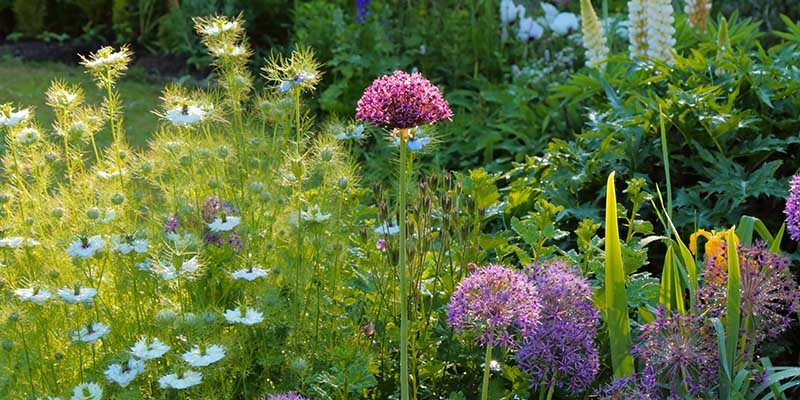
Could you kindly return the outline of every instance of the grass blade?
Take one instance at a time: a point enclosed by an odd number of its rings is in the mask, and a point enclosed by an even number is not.
[[[606,203],[605,271],[605,289],[607,317],[613,373],[615,377],[630,376],[634,370],[633,358],[630,353],[631,344],[630,331],[625,284],[625,275],[621,252],[621,245],[619,237],[617,207],[614,180],[614,173],[609,174]]]

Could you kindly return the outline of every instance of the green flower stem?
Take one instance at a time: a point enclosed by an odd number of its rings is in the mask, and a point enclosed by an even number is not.
[[[490,377],[490,367],[492,351],[492,345],[487,343],[486,349],[483,378],[481,396],[481,400],[488,400],[488,396]]]
[[[408,321],[407,298],[407,260],[406,237],[406,212],[407,190],[407,149],[406,134],[409,129],[404,129],[399,131],[400,143],[399,147],[400,155],[399,210],[399,219],[398,223],[400,228],[399,247],[399,265],[398,265],[400,284],[400,311],[401,315],[400,338],[400,356],[401,354],[400,368],[401,400],[409,400],[409,392],[408,355]]]

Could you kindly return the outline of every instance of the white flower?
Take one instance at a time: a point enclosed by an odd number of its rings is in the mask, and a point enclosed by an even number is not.
[[[24,237],[6,237],[8,238],[4,238],[0,239],[0,248],[4,247],[15,248],[19,247],[24,241]]]
[[[222,359],[225,355],[225,351],[223,347],[215,344],[204,348],[197,346],[193,347],[191,350],[182,355],[182,359],[191,366],[196,367],[205,367]]]
[[[22,109],[15,112],[10,110],[6,113],[0,111],[0,126],[14,127],[20,122],[28,119],[30,115],[29,109]]]
[[[579,25],[577,16],[575,14],[568,12],[562,12],[557,15],[549,25],[550,29],[554,31],[557,34],[562,36],[577,30]]]
[[[127,386],[136,376],[144,371],[144,361],[133,358],[122,364],[111,364],[104,373],[109,380],[116,383],[123,388]]]
[[[106,245],[104,241],[98,234],[90,237],[82,237],[73,241],[67,249],[68,254],[74,257],[78,257],[84,259],[92,257]]]
[[[49,291],[45,289],[33,288],[21,288],[14,291],[15,295],[19,297],[20,300],[25,301],[29,301],[34,303],[38,305],[42,305],[53,296]]]
[[[544,13],[544,20],[548,26],[555,20],[559,13],[558,9],[552,4],[545,2],[541,2],[540,5]]]
[[[351,130],[347,129],[335,135],[336,140],[358,140],[364,137],[363,133],[364,131],[364,125],[357,125]]]
[[[186,105],[188,106],[177,107],[168,111],[165,117],[173,126],[180,126],[193,124],[203,120],[208,112],[204,109],[194,105]]]
[[[246,51],[244,47],[238,46],[226,45],[210,49],[212,55],[218,58],[229,57],[239,57],[245,55]]]
[[[107,208],[104,215],[99,221],[104,224],[107,224],[115,219],[116,219],[116,213],[114,209],[110,208]]]
[[[249,326],[262,322],[264,320],[263,313],[262,313],[252,308],[243,309],[245,308],[237,308],[239,309],[226,310],[223,315],[228,322],[233,323],[240,323],[244,325]]]
[[[712,0],[686,0],[684,10],[688,17],[688,22],[690,26],[699,26],[701,30],[705,30],[706,21],[712,8]]]
[[[248,269],[243,269],[235,271],[231,275],[233,279],[240,279],[248,281],[252,281],[259,278],[263,278],[267,276],[267,270],[262,269],[257,267],[251,267]]]
[[[216,36],[221,33],[235,29],[238,25],[238,22],[234,21],[227,21],[220,20],[211,23],[205,26],[201,27],[201,33],[208,36]]]
[[[145,260],[141,262],[136,264],[137,268],[141,271],[150,271],[152,267],[152,263],[150,259],[151,258],[146,258]]]
[[[101,387],[95,383],[91,382],[77,385],[73,390],[73,394],[70,400],[102,400],[103,391]]]
[[[374,232],[378,234],[388,235],[392,235],[397,234],[400,230],[399,226],[393,223],[391,225],[387,222],[384,222],[382,225],[377,228],[374,229]]]
[[[180,267],[179,272],[187,274],[193,274],[199,270],[200,264],[197,254],[190,259],[183,262]]]
[[[176,232],[167,232],[166,235],[167,239],[173,242],[176,247],[187,247],[191,245],[195,241],[195,237],[190,233],[186,233],[182,235]]]
[[[158,338],[154,338],[149,344],[146,338],[142,337],[130,349],[131,355],[142,360],[146,361],[162,357],[166,352],[170,350],[170,346],[161,342]]]
[[[174,265],[170,264],[166,264],[159,262],[157,262],[151,266],[151,271],[153,274],[160,275],[162,279],[167,280],[171,280],[177,277],[178,272]]]
[[[58,295],[65,301],[72,304],[83,303],[91,303],[93,300],[97,292],[97,290],[93,288],[77,288],[73,289],[67,288],[63,288],[58,290]]]
[[[671,0],[630,0],[628,4],[629,10],[629,27],[630,51],[632,57],[659,59],[669,64],[673,61],[672,53],[675,43],[675,33],[673,11]]]
[[[304,222],[305,221],[316,223],[321,223],[327,221],[331,217],[331,213],[323,213],[318,205],[313,205],[307,210],[301,212],[301,216]]]
[[[25,240],[25,245],[28,247],[34,247],[40,245],[41,243],[36,240],[32,238],[28,238],[26,239]]]
[[[240,217],[232,216],[224,216],[216,218],[215,220],[208,224],[209,229],[214,232],[224,232],[229,231],[233,229],[240,224]]]
[[[202,381],[202,373],[189,370],[178,374],[171,374],[163,376],[159,379],[159,384],[161,388],[183,389],[200,384]]]
[[[25,145],[29,145],[38,141],[40,135],[39,131],[35,128],[31,127],[26,127],[19,131],[16,136],[16,140],[21,144]]]
[[[147,252],[148,246],[148,241],[145,239],[126,239],[118,235],[112,235],[112,242],[113,246],[111,250],[119,252],[126,255],[132,252],[141,253]]]
[[[500,3],[500,19],[502,24],[507,25],[513,24],[516,20],[517,14],[517,7],[512,0],[502,0]]]
[[[73,341],[78,342],[90,343],[93,344],[99,339],[105,337],[110,331],[110,326],[97,322],[99,323],[94,323],[81,327],[80,330],[70,332],[70,336]]]
[[[520,41],[526,42],[530,40],[537,40],[543,36],[544,30],[540,24],[529,17],[521,18],[519,29],[517,35],[517,39]]]
[[[117,170],[107,170],[109,171],[98,170],[97,173],[98,177],[105,180],[109,180],[111,179],[125,174],[125,170],[123,168],[122,172],[121,172]]]

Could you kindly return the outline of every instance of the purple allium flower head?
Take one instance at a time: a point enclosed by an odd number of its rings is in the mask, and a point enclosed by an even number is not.
[[[786,226],[792,240],[800,241],[800,175],[796,175],[792,178],[788,197],[784,212],[786,215]]]
[[[387,128],[407,129],[436,122],[445,119],[451,119],[453,114],[437,87],[432,84],[419,73],[408,74],[402,71],[396,71],[391,75],[386,75],[375,80],[365,91],[362,97],[358,102],[356,118],[374,125]]]
[[[236,252],[240,252],[245,245],[240,234],[234,231],[228,234],[226,240],[229,247]]]
[[[627,400],[631,399],[642,400],[656,400],[661,398],[656,390],[655,374],[651,366],[646,366],[642,372],[629,377],[616,378],[610,383],[596,390],[592,398],[600,400]]]
[[[592,383],[599,369],[599,355],[594,342],[599,313],[592,303],[592,293],[589,282],[579,275],[578,271],[561,260],[530,267],[530,278],[536,287],[541,302],[540,323],[533,333],[525,339],[518,353],[518,359],[520,368],[530,374],[534,385],[549,385],[555,374],[557,387],[574,394],[580,393]]]
[[[702,316],[684,315],[677,313],[668,314],[662,306],[656,312],[656,318],[650,323],[643,325],[637,343],[632,352],[646,365],[652,366],[658,381],[674,392],[687,388],[690,395],[696,396],[703,391],[712,388],[718,377],[718,357],[715,331]]]
[[[756,345],[764,339],[777,336],[788,328],[800,302],[800,290],[789,268],[790,258],[769,251],[763,242],[757,242],[752,246],[740,246],[738,251],[741,280],[740,290],[741,294],[741,307],[743,316],[749,317],[755,332],[755,337],[747,339]],[[704,286],[698,293],[701,301],[713,316],[722,316],[726,309],[727,297],[727,249],[723,258],[707,258],[704,270]]]
[[[357,12],[357,21],[360,25],[364,22],[364,18],[368,12],[367,8],[371,2],[371,0],[355,0],[355,4]]]
[[[220,248],[223,244],[223,238],[221,234],[217,232],[207,231],[203,236],[204,244],[207,246],[212,245]]]
[[[177,214],[173,214],[168,217],[168,218],[166,222],[163,227],[164,232],[167,233],[175,233],[176,231],[180,226],[180,222],[179,215]]]
[[[523,273],[498,265],[490,265],[478,269],[461,282],[452,297],[448,306],[448,321],[457,332],[471,331],[477,334],[476,341],[482,345],[501,346],[505,348],[516,348],[521,337],[529,336],[537,328],[541,308],[538,293],[531,281]]]
[[[267,396],[262,398],[261,400],[309,400],[309,399],[300,395],[295,392],[286,392],[288,393]]]

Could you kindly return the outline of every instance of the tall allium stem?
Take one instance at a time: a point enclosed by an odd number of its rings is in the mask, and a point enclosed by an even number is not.
[[[400,228],[399,236],[399,262],[398,266],[400,283],[400,312],[401,316],[400,337],[401,368],[400,370],[401,400],[409,400],[408,345],[408,321],[407,298],[407,259],[406,236],[407,232],[406,215],[407,187],[408,172],[407,169],[407,145],[406,138],[409,137],[408,128],[400,130],[399,139],[400,137],[400,155],[399,210],[398,224]]]
[[[488,396],[490,376],[490,369],[492,350],[492,345],[487,343],[486,349],[484,369],[481,396],[481,400],[488,400]]]

